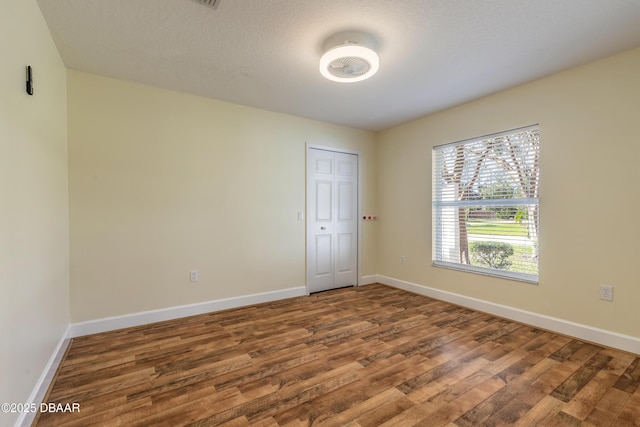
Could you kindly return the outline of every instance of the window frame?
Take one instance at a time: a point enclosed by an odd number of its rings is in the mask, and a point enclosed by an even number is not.
[[[539,283],[539,272],[540,203],[540,127],[538,123],[528,126],[440,145],[432,147],[432,266],[513,280],[535,284]],[[535,149],[535,170],[536,174],[535,191],[535,197],[525,197],[506,199],[482,199],[481,203],[476,200],[456,200],[450,201],[442,200],[442,193],[438,193],[438,187],[439,174],[444,173],[447,166],[439,167],[437,156],[439,151],[443,151],[448,147],[464,145],[464,146],[520,134],[534,130],[537,134],[537,145]],[[534,208],[536,213],[535,222],[536,236],[533,242],[535,253],[537,258],[535,274],[481,266],[460,262],[453,262],[444,259],[443,252],[444,227],[442,209],[446,207],[452,208],[479,207],[492,206],[530,206]],[[511,185],[518,185],[517,180],[512,178]],[[459,239],[457,228],[454,233],[455,237]],[[470,243],[467,239],[467,246],[471,247]]]

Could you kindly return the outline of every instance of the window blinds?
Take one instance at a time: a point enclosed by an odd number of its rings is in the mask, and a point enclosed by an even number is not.
[[[433,265],[459,269],[537,283],[539,250],[538,246],[539,224],[539,130],[537,125],[435,147],[432,152],[433,170],[433,197],[432,201],[433,223]]]

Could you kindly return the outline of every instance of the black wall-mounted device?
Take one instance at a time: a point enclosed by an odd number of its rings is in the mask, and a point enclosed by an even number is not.
[[[26,93],[29,95],[33,95],[34,91],[33,84],[32,71],[32,67],[27,65],[26,70]]]

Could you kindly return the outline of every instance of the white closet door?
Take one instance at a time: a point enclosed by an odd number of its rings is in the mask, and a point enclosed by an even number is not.
[[[309,293],[341,287],[357,285],[358,215],[357,209],[358,191],[358,155],[308,148],[307,153],[307,280]]]

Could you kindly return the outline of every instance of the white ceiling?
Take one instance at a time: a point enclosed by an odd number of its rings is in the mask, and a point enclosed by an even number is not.
[[[65,64],[69,68],[265,109],[363,129],[379,130],[618,52],[640,46],[640,0],[221,0],[215,10],[189,0],[37,0]],[[377,40],[381,66],[377,75],[363,82],[347,84],[331,82],[322,78],[317,68],[324,41],[335,33],[349,30],[367,31]]]

